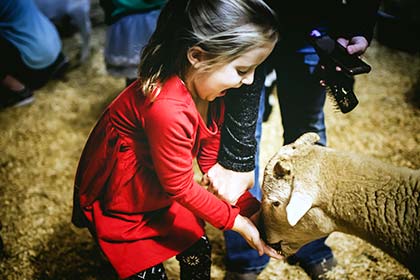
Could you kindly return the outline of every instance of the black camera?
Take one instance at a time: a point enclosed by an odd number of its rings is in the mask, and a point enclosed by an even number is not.
[[[341,45],[329,36],[320,32],[317,30],[312,30],[309,37],[310,42],[314,47],[320,58],[320,63],[324,66],[323,70],[317,72],[322,72],[321,79],[324,80],[342,113],[346,113],[351,111],[357,106],[358,102],[357,98],[353,91],[354,75],[365,73],[369,73],[371,71],[371,67],[356,55],[352,55],[347,52],[346,48]],[[341,71],[336,71],[337,66],[341,68]]]

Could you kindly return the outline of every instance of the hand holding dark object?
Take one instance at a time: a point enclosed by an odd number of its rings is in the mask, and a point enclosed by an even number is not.
[[[353,91],[354,75],[370,72],[371,67],[359,58],[357,54],[361,54],[368,48],[368,41],[362,36],[356,36],[348,40],[341,37],[336,41],[327,35],[322,35],[318,30],[313,30],[310,35],[310,41],[315,48],[320,58],[322,67],[318,67],[317,74],[320,78],[322,84],[328,86],[331,94],[342,113],[346,113],[351,111],[357,106],[358,102],[357,98]]]
[[[357,55],[359,56],[363,54],[367,49],[369,45],[369,44],[366,38],[362,36],[355,36],[350,39],[350,40],[343,38],[338,38],[337,41],[339,44],[346,48],[347,52],[351,55]]]
[[[337,66],[346,74],[352,76],[364,73],[369,73],[372,68],[357,56],[361,54],[367,49],[368,45],[367,40],[362,36],[356,36],[348,40],[340,37],[337,41],[327,35],[322,35],[318,30],[313,30],[309,37],[310,42],[314,47],[320,58],[328,65]]]

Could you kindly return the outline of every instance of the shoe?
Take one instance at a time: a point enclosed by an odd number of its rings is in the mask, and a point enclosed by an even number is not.
[[[260,273],[255,272],[251,272],[243,273],[227,271],[225,275],[224,280],[256,280],[259,274]]]
[[[69,59],[62,53],[60,53],[58,57],[51,67],[50,65],[51,73],[51,79],[58,80],[60,80],[64,78],[71,65]]]
[[[337,260],[333,257],[327,259],[323,259],[321,262],[312,264],[310,265],[300,265],[304,270],[311,278],[313,280],[317,280],[326,279],[325,277],[325,273],[329,271],[334,267],[337,265]]]
[[[3,88],[1,89],[0,98],[0,109],[6,108],[9,107],[18,107],[26,105],[32,103],[34,99],[33,92],[29,89],[26,86],[25,88],[19,91],[13,91],[9,89],[5,89]]]

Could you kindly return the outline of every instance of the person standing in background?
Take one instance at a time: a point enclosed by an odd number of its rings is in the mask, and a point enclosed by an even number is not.
[[[67,57],[61,51],[62,47],[59,35],[55,27],[39,10],[32,0],[0,0],[0,11],[0,108],[4,108],[14,106],[19,106],[31,103],[34,99],[33,90],[39,89],[46,84],[48,80],[57,76],[66,70],[68,65]]]
[[[126,86],[135,81],[137,76],[137,70],[140,60],[141,51],[148,41],[155,29],[160,10],[168,0],[100,0],[100,4],[105,13],[105,22],[108,26],[106,32],[106,38],[104,52],[104,58],[107,72],[113,76],[125,78]]]

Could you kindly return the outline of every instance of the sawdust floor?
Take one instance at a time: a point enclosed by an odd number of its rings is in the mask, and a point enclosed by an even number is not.
[[[0,279],[116,279],[116,275],[110,266],[101,256],[87,231],[76,228],[70,224],[73,180],[78,159],[89,132],[104,108],[119,92],[124,86],[124,81],[107,76],[103,63],[103,50],[104,26],[98,26],[94,29],[92,58],[84,65],[71,71],[64,81],[53,81],[37,92],[35,102],[30,106],[0,111],[0,217],[3,227],[0,233],[6,246],[0,260]],[[346,115],[334,111],[330,102],[326,103],[326,111],[329,145],[335,148],[364,153],[401,166],[420,168],[420,95],[419,90],[420,56],[391,50],[374,42],[365,57],[374,70],[368,75],[358,77],[355,91],[361,103],[354,111]],[[326,241],[332,248],[338,260],[338,266],[330,275],[330,279],[414,279],[409,273],[395,261],[377,249],[356,238],[335,232]],[[268,122],[264,123],[261,160],[263,166],[280,146],[282,130],[277,105]],[[308,279],[301,269],[278,261],[273,261],[258,279]],[[209,234],[213,242],[213,256],[212,279],[222,279],[224,274],[223,258],[224,248],[221,233],[209,226]],[[177,279],[178,265],[173,259],[166,262],[169,279]],[[75,52],[77,37],[63,41],[67,53]]]

